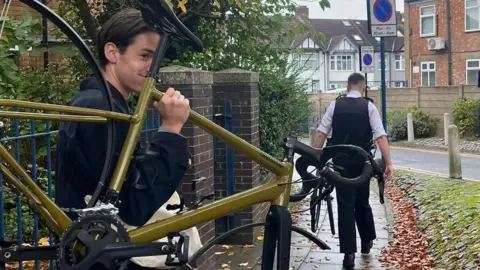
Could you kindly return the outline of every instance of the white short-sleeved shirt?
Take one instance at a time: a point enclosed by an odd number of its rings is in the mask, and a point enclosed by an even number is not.
[[[369,118],[374,140],[378,139],[379,137],[387,135],[385,131],[384,127],[377,108],[373,103],[369,101],[368,108],[369,114]],[[317,131],[324,133],[326,135],[331,136],[332,126],[332,122],[335,106],[336,101],[332,101],[327,108],[326,112],[322,119]],[[362,98],[361,93],[357,91],[351,91],[345,96],[355,98]]]

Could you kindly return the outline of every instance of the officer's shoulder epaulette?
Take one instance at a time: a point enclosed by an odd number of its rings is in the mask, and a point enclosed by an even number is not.
[[[368,97],[362,97],[365,99],[373,103],[374,103],[373,99],[372,99]]]

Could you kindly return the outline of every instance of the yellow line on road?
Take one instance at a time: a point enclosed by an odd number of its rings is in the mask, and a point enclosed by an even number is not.
[[[432,150],[419,148],[403,147],[399,146],[395,146],[391,145],[390,148],[393,149],[410,151],[414,151],[428,153],[432,153],[439,154],[448,155],[448,152],[446,151]],[[460,156],[465,157],[477,158],[480,159],[480,155],[476,154],[466,153],[460,153]]]
[[[447,178],[449,178],[450,177],[446,174],[439,173],[437,172],[419,169],[408,167],[404,166],[394,165],[394,168],[397,169],[415,172],[429,175],[442,177]],[[464,180],[471,181],[480,181],[480,179],[474,179],[465,177],[461,178]]]

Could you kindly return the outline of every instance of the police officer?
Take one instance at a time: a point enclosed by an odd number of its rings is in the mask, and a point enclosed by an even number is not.
[[[348,79],[347,92],[345,96],[338,98],[329,105],[318,129],[317,137],[313,147],[322,148],[328,135],[332,130],[332,136],[328,140],[327,145],[350,144],[358,146],[371,153],[372,139],[376,142],[386,163],[385,180],[390,179],[393,170],[386,133],[381,121],[378,110],[370,99],[362,97],[366,89],[366,84],[364,76],[358,73],[352,73]],[[373,215],[372,210],[369,204],[370,180],[363,185],[356,187],[337,185],[336,187],[338,210],[338,220],[340,247],[340,252],[345,254],[343,265],[345,269],[354,269],[355,253],[357,251],[355,222],[357,225],[361,240],[361,254],[368,254],[373,245],[373,241],[376,237]],[[345,177],[357,177],[362,173],[363,161],[354,160],[350,157],[338,155],[333,158],[334,164],[340,167],[340,174]]]

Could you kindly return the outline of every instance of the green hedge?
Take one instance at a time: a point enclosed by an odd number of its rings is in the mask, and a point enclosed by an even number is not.
[[[461,137],[472,137],[476,135],[478,131],[478,121],[480,109],[480,99],[465,98],[463,99],[457,99],[454,104],[453,108],[453,112],[452,119],[454,124],[458,127],[459,133]]]
[[[407,123],[407,114],[412,113],[413,122],[414,130],[414,134],[415,138],[425,138],[434,136],[438,125],[439,119],[433,117],[428,113],[421,110],[417,108],[406,108],[408,109],[387,110],[387,123],[389,134],[392,140],[403,140],[407,139],[408,134]]]

